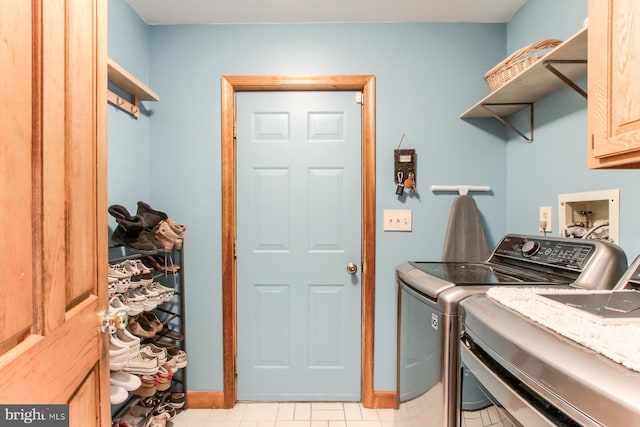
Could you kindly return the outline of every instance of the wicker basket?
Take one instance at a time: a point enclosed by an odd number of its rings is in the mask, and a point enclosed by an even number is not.
[[[492,92],[500,88],[510,80],[519,74],[555,47],[562,43],[559,39],[547,39],[532,43],[518,50],[498,64],[484,75],[484,77],[488,84]]]

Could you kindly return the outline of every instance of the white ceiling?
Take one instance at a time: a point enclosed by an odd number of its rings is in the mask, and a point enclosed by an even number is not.
[[[316,0],[312,1],[306,0],[126,0],[144,22],[150,25],[173,24],[287,23],[352,22],[481,22],[485,23],[508,22],[528,0]]]

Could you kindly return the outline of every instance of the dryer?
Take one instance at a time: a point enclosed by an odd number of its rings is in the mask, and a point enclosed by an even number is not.
[[[508,234],[501,239],[486,262],[426,262],[412,261],[401,264],[396,269],[398,289],[398,395],[400,402],[415,401],[414,412],[424,419],[417,421],[419,425],[452,427],[459,424],[457,402],[472,409],[489,403],[474,382],[473,376],[467,371],[463,371],[459,362],[459,341],[461,330],[459,303],[469,296],[485,293],[489,288],[499,286],[537,286],[594,289],[611,289],[627,269],[626,254],[616,245],[603,241]],[[465,377],[464,387],[458,386]]]

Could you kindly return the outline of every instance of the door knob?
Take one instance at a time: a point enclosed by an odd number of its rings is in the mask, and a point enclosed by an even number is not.
[[[103,333],[107,332],[112,327],[119,329],[123,329],[127,326],[128,322],[128,315],[126,311],[122,310],[118,311],[113,314],[110,313],[109,310],[105,310],[104,312],[98,313],[100,321],[101,328]]]
[[[356,273],[358,269],[357,265],[355,263],[351,262],[349,264],[348,262],[346,269],[348,273],[352,275]]]

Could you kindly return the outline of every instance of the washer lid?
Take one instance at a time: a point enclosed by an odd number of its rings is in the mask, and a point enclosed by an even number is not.
[[[482,285],[504,283],[518,283],[522,281],[522,278],[518,278],[515,274],[510,274],[502,270],[497,269],[487,263],[477,262],[410,262],[411,265],[425,274],[459,285]]]
[[[426,273],[419,269],[414,267],[413,263],[407,262],[400,265],[396,268],[396,273],[400,281],[424,295],[432,299],[436,300],[440,294],[448,289],[455,287],[454,283]]]

